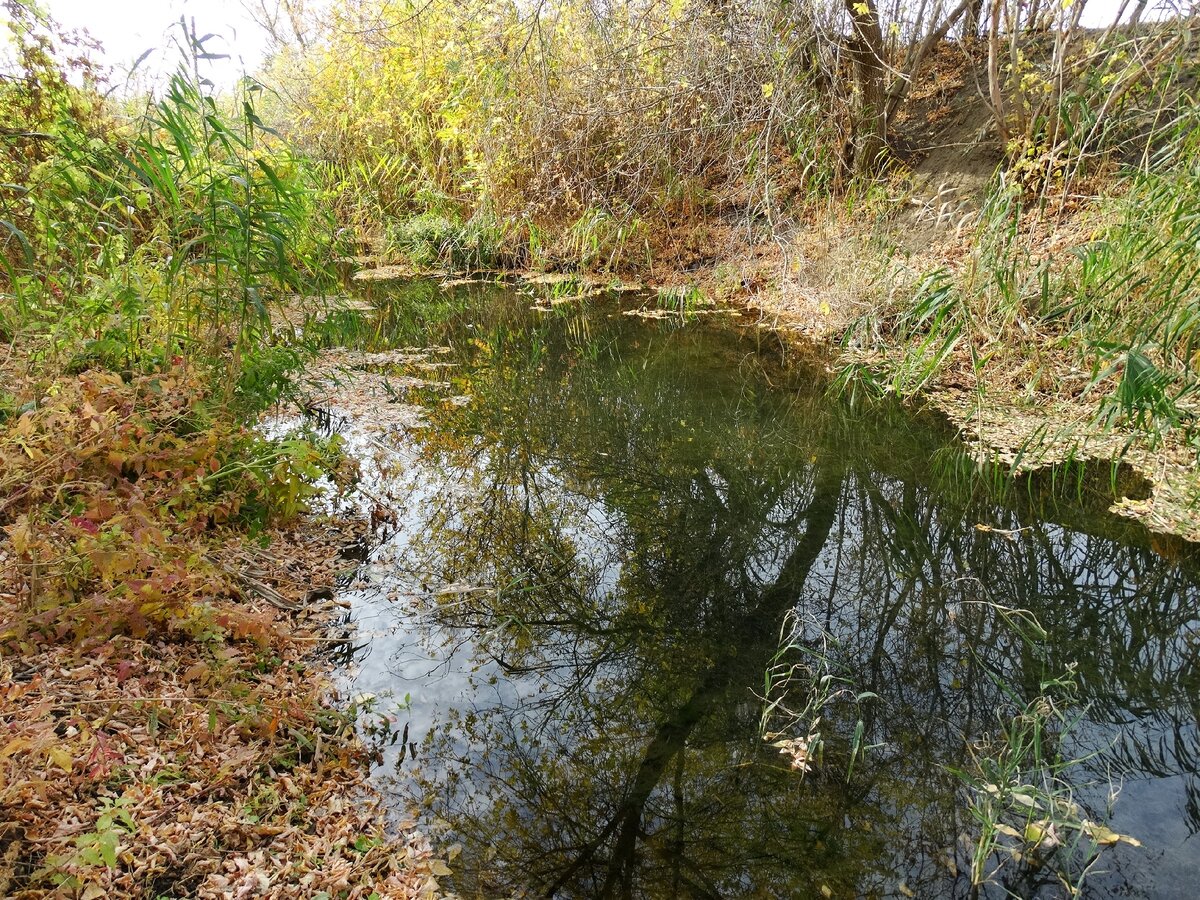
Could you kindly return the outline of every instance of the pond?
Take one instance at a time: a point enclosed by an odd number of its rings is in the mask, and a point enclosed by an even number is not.
[[[998,766],[1035,788],[1029,820],[1060,816],[1058,846],[983,860],[984,896],[1065,896],[1060,876],[1084,877],[1087,896],[1193,897],[1199,862],[1197,569],[1188,550],[1105,513],[1114,489],[1134,490],[1106,470],[1012,483],[984,477],[946,428],[885,403],[859,410],[829,396],[827,364],[733,312],[676,313],[641,295],[570,297],[573,287],[419,282],[372,289],[376,311],[347,313],[327,325],[327,340],[364,351],[358,362],[383,388],[344,417],[335,398],[329,419],[362,461],[375,537],[345,592],[363,649],[344,673],[346,692],[369,704],[363,719],[379,749],[376,776],[400,818],[418,818],[453,859],[447,886],[465,897],[972,897],[971,866]],[[1015,720],[1042,728],[1033,753],[1017,754]],[[1138,840],[1113,844],[1071,826],[1087,820]],[[808,739],[808,756],[781,754],[775,740]],[[1002,828],[998,846],[1019,849]]]

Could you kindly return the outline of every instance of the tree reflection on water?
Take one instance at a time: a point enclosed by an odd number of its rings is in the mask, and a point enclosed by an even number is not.
[[[429,816],[443,820],[464,849],[453,885],[463,896],[670,897],[970,896],[963,840],[973,832],[961,785],[946,768],[966,766],[968,742],[996,728],[996,712],[1037,693],[1046,671],[1076,663],[1087,714],[1071,740],[1078,755],[1095,754],[1080,772],[1077,799],[1103,819],[1110,781],[1124,784],[1122,830],[1142,833],[1146,848],[1114,850],[1090,884],[1100,895],[1188,896],[1182,873],[1199,861],[1187,840],[1200,821],[1196,781],[1196,576],[1191,562],[1163,559],[1132,527],[1027,484],[1003,497],[945,476],[931,461],[949,450],[946,435],[889,407],[859,415],[826,398],[820,363],[777,364],[780,351],[710,322],[634,322],[603,305],[537,315],[492,289],[419,326],[423,339],[454,347],[455,387],[471,404],[432,404],[408,476],[437,487],[413,502],[399,545],[422,584],[465,583],[488,590],[430,595],[418,622],[372,648],[384,658],[422,641],[435,656],[449,643],[465,644],[476,667],[462,696],[439,705],[423,736],[419,782]],[[857,690],[877,695],[861,708],[867,753],[846,777],[852,715],[835,704],[825,711],[826,756],[801,780],[760,736],[763,682],[790,611],[801,618],[813,643],[830,634],[838,668]],[[1048,659],[1013,635],[980,601],[1028,609],[1049,631]],[[1025,866],[1003,887],[1020,897],[1061,893],[1051,873]],[[414,339],[393,325],[393,342]]]

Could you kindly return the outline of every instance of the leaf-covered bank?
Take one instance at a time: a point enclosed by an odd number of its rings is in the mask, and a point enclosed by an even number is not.
[[[209,393],[184,371],[129,379],[101,370],[51,381],[42,395],[15,397],[30,410],[9,417],[0,436],[0,520],[7,537],[0,551],[0,728],[0,891],[6,896],[132,896],[416,897],[433,895],[442,865],[410,826],[389,833],[364,781],[368,763],[355,731],[355,711],[338,702],[327,677],[332,653],[351,636],[336,626],[335,581],[348,564],[337,551],[357,537],[360,523],[301,513],[313,472],[334,470],[310,455],[310,445],[269,444],[245,427],[202,417]]]
[[[331,654],[349,641],[333,591],[348,562],[338,556],[361,524],[324,517],[314,507],[319,479],[346,488],[355,474],[335,441],[304,431],[268,437],[254,428],[258,412],[292,391],[296,373],[310,353],[299,331],[278,327],[271,315],[297,293],[321,297],[332,287],[336,237],[308,163],[263,124],[256,110],[264,88],[246,80],[232,97],[218,96],[199,72],[209,38],[180,23],[181,65],[160,93],[122,104],[113,100],[100,71],[37,4],[12,1],[3,5],[13,50],[0,77],[0,411],[0,894],[9,897],[417,897],[434,895],[444,866],[410,824],[387,826],[365,781],[368,759],[355,734],[356,710],[331,690]]]

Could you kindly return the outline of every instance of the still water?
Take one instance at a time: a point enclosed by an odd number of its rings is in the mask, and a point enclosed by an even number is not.
[[[1107,471],[1004,486],[979,475],[945,428],[887,405],[857,410],[827,396],[827,369],[747,318],[724,314],[642,317],[625,314],[650,299],[627,296],[550,304],[571,289],[418,282],[373,292],[377,311],[346,314],[330,326],[333,342],[371,352],[359,366],[377,378],[365,415],[342,417],[334,399],[331,418],[360,459],[377,529],[355,581],[344,590],[363,648],[344,674],[348,694],[375,695],[363,720],[381,749],[376,776],[400,818],[416,818],[453,857],[447,886],[465,897],[972,897],[971,861],[984,826],[972,811],[990,799],[1009,829],[1058,814],[1060,847],[984,859],[982,896],[1066,896],[1060,877],[1083,880],[1085,897],[1194,897],[1200,877],[1197,711],[1197,568],[1187,550],[1104,513],[1115,489]],[[1005,750],[1002,727],[1028,706],[1045,730],[1023,756]],[[994,760],[1007,759],[1014,783],[1056,795],[1058,803],[996,800]],[[811,740],[805,773],[762,737],[764,730]],[[1140,840],[1101,848],[1071,826],[1087,819]],[[763,726],[767,701],[783,701]]]

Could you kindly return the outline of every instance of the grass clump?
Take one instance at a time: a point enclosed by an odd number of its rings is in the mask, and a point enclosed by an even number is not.
[[[833,740],[839,762],[844,756],[845,778],[848,782],[854,774],[856,763],[864,759],[868,749],[865,708],[879,699],[874,692],[855,690],[853,674],[838,656],[838,642],[819,624],[792,610],[785,618],[781,632],[780,646],[764,673],[763,704],[759,728],[762,739],[779,750],[791,769],[802,776],[825,764],[826,743]],[[847,727],[852,720],[852,734],[848,740],[839,731],[839,726]]]
[[[986,603],[1045,668],[1034,697],[1022,697],[1015,687],[1004,682],[1001,673],[990,673],[1009,701],[1010,708],[996,710],[997,730],[968,744],[968,765],[951,768],[966,790],[967,805],[976,826],[969,867],[972,890],[976,893],[990,885],[1002,888],[1007,895],[1032,893],[1049,880],[1056,881],[1072,896],[1078,896],[1104,849],[1120,843],[1140,847],[1138,839],[1114,832],[1077,800],[1075,779],[1086,767],[1089,757],[1073,757],[1069,748],[1083,725],[1087,710],[1078,697],[1078,677],[1073,665],[1052,675],[1046,653],[1047,635],[1033,614]],[[1110,803],[1114,795],[1109,784]]]
[[[980,213],[974,239],[963,261],[928,272],[910,292],[861,318],[851,330],[850,342],[862,349],[885,352],[868,367],[853,365],[844,378],[878,390],[911,397],[942,381],[965,383],[980,391],[1003,389],[1034,403],[1041,396],[1066,396],[1091,407],[1094,427],[1128,429],[1158,441],[1172,434],[1186,441],[1196,441],[1196,362],[1200,344],[1200,259],[1195,252],[1200,214],[1200,160],[1194,136],[1198,113],[1193,109],[1182,116],[1167,143],[1148,166],[1123,169],[1110,193],[1066,216],[1031,197],[1020,184],[1001,175]]]
[[[1074,305],[1063,312],[1097,355],[1095,383],[1116,384],[1102,397],[1101,418],[1106,424],[1129,423],[1146,430],[1163,431],[1179,428],[1194,436],[1197,353],[1200,349],[1200,204],[1200,151],[1194,137],[1162,156],[1158,167],[1131,175],[1121,197],[1105,205],[1103,226],[1094,241],[1084,247],[1073,274]]]
[[[263,124],[256,107],[265,89],[253,80],[243,81],[230,99],[214,96],[198,69],[208,40],[181,26],[180,43],[188,52],[161,94],[132,116],[105,102],[90,68],[81,87],[72,82],[75,64],[58,60],[55,25],[35,8],[17,4],[11,26],[24,78],[0,81],[0,108],[34,138],[6,142],[0,157],[0,259],[3,263],[0,315],[5,331],[47,369],[80,372],[92,367],[143,373],[158,371],[179,356],[207,367],[230,402],[238,389],[243,367],[271,338],[270,306],[289,294],[319,291],[330,283],[333,225],[321,208],[308,164]]]
[[[454,217],[430,211],[388,223],[384,245],[388,253],[399,256],[418,268],[444,267],[456,271],[469,271],[494,267],[501,259],[502,234],[498,223],[484,215],[477,215],[464,222]]]

